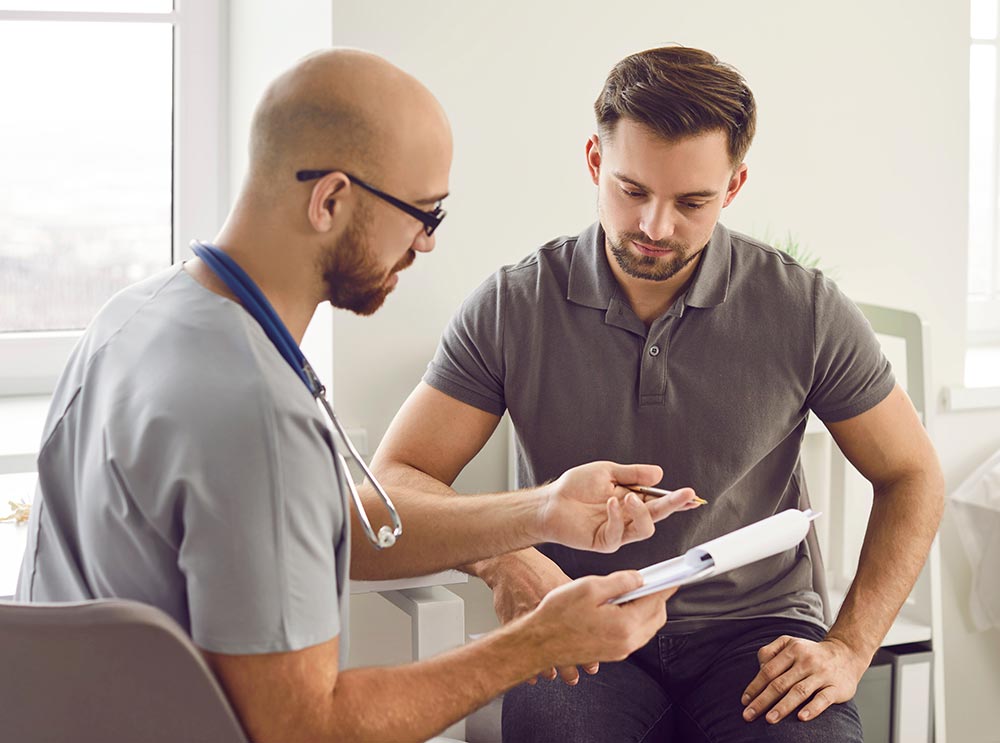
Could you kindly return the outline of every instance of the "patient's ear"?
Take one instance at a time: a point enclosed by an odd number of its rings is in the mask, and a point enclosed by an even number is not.
[[[599,185],[599,178],[601,162],[600,142],[598,134],[593,134],[586,143],[586,156],[587,164],[592,180],[595,185]]]
[[[732,176],[728,185],[723,207],[728,206],[734,199],[737,194],[746,182],[748,175],[748,169],[746,163],[741,163]]]

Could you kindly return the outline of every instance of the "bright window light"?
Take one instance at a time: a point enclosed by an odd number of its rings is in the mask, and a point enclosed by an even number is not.
[[[971,0],[970,15],[970,34],[972,39],[979,40],[995,40],[997,33],[997,5],[996,0]]]
[[[969,296],[987,297],[991,292],[996,231],[996,199],[997,193],[996,146],[996,49],[993,45],[973,45],[970,57],[970,88],[969,217]]]
[[[171,263],[173,30],[171,24],[40,21],[1,21],[0,26],[0,68],[11,72],[0,77],[0,96],[6,112],[0,119],[0,308],[0,332],[81,329],[115,291]],[[91,2],[88,6],[170,6],[168,2]],[[86,3],[31,3],[21,0],[12,6],[80,6]]]
[[[971,14],[969,72],[969,176],[967,338],[970,347],[1000,347],[1000,176],[998,142],[998,69],[997,32],[999,0],[970,0]]]

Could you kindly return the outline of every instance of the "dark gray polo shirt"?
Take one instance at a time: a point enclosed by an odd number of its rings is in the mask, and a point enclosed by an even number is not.
[[[502,268],[466,299],[446,330],[423,380],[449,396],[497,415],[509,410],[516,432],[518,485],[529,486],[554,478],[570,467],[595,460],[660,464],[665,472],[661,487],[693,486],[710,504],[661,521],[653,537],[607,556],[548,544],[539,548],[572,577],[643,566],[676,556],[692,546],[791,507],[806,507],[809,501],[798,456],[809,410],[825,421],[839,421],[861,414],[885,398],[894,386],[893,374],[867,321],[854,304],[820,271],[803,268],[783,253],[717,225],[687,291],[649,329],[635,316],[606,259],[603,229],[597,223],[578,236],[556,239],[515,265]],[[687,631],[716,618],[783,616],[824,623],[821,602],[813,586],[811,553],[805,542],[796,549],[682,589],[671,601],[667,631]]]

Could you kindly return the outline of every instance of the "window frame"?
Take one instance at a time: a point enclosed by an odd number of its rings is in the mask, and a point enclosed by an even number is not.
[[[193,238],[212,238],[222,221],[228,186],[228,150],[225,137],[228,107],[227,91],[228,61],[228,0],[174,0],[174,10],[169,12],[33,11],[0,10],[0,21],[167,23],[173,26],[173,123],[172,226],[171,264],[191,255],[187,244]],[[0,396],[50,394],[73,347],[83,331],[0,332]]]

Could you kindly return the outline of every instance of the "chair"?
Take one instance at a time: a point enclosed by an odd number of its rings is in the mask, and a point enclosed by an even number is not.
[[[60,604],[28,604],[0,602],[0,704],[5,709],[1,738],[21,743],[141,741],[145,743],[249,743],[220,685],[190,639],[174,621],[158,609],[137,602],[113,599]],[[444,743],[449,739],[435,738],[436,743]]]
[[[146,743],[175,743],[179,741],[214,743],[248,743],[243,730],[213,674],[185,633],[164,612],[140,603],[121,600],[98,600],[63,604],[0,604],[0,701],[6,709],[3,738],[21,743],[49,743],[53,741],[142,741]]]

